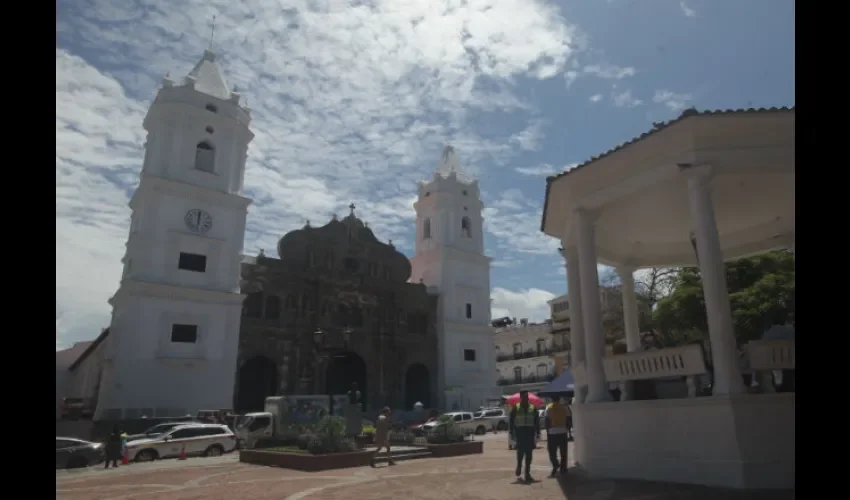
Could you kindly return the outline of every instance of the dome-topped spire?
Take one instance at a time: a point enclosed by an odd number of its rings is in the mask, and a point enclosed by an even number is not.
[[[437,167],[437,174],[447,178],[453,174],[461,181],[468,182],[472,180],[471,176],[464,170],[461,166],[454,147],[451,145],[446,145],[444,148]]]
[[[227,100],[231,98],[231,92],[222,72],[219,66],[216,62],[216,54],[212,50],[206,49],[201,59],[187,76],[187,80],[193,80],[195,89],[206,94],[223,100]]]

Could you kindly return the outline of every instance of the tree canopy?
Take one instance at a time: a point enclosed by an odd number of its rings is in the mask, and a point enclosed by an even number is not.
[[[761,337],[764,331],[772,325],[795,321],[795,264],[793,254],[787,251],[775,251],[753,257],[726,263],[726,278],[736,336],[739,345]],[[658,299],[652,314],[652,329],[661,346],[672,346],[706,338],[708,330],[705,305],[700,273],[697,268],[683,268],[676,271],[671,278],[669,294]]]

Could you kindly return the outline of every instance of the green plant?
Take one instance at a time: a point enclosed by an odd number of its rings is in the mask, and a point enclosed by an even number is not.
[[[306,450],[308,446],[309,441],[314,437],[314,433],[306,433],[299,436],[296,440],[296,444],[298,448],[302,450]]]
[[[371,425],[364,425],[362,428],[361,433],[364,435],[370,435],[368,434],[374,435],[376,431],[375,427]]]
[[[357,450],[356,443],[352,440],[345,437],[345,421],[342,417],[328,416],[324,416],[314,428],[315,433],[305,434],[303,440],[306,450],[311,453],[316,454],[347,452]]]
[[[438,419],[438,425],[430,432],[426,436],[427,442],[431,444],[444,444],[460,442],[465,440],[463,433],[455,424],[451,417],[444,415]]]

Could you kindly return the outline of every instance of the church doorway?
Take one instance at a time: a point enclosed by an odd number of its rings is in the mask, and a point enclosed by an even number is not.
[[[264,411],[266,397],[277,395],[278,378],[277,367],[274,361],[262,355],[251,358],[244,363],[239,371],[237,400],[235,408],[238,412]]]
[[[350,390],[352,382],[357,383],[358,389],[361,393],[363,404],[363,409],[367,408],[368,401],[367,390],[367,367],[365,361],[356,353],[349,351],[343,351],[330,356],[327,369],[326,377],[327,385],[326,389],[329,394],[338,395],[344,395]]]
[[[416,402],[421,402],[425,408],[431,408],[430,393],[430,376],[428,368],[423,364],[419,363],[415,363],[408,368],[405,377],[405,403],[404,410],[411,410]]]

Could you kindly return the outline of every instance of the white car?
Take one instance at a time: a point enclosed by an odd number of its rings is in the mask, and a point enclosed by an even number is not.
[[[483,422],[479,420],[475,420],[472,412],[450,412],[441,416],[449,417],[457,429],[465,435],[476,433],[485,434],[488,426]],[[425,433],[434,431],[440,424],[439,420],[426,423],[421,427]]]
[[[234,450],[236,446],[236,439],[233,433],[226,425],[214,424],[190,424],[177,427],[161,435],[147,439],[143,439],[132,441],[127,444],[128,459],[140,462],[145,462],[163,458],[178,457],[183,453],[187,456],[218,456]]]
[[[498,408],[484,408],[479,411],[474,413],[473,415],[475,419],[486,422],[488,432],[489,431],[507,431],[509,427],[509,416],[504,409]]]

